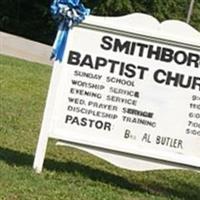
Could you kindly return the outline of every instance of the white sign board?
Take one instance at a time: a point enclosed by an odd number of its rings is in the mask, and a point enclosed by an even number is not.
[[[135,14],[116,18],[104,18],[91,16],[81,25],[72,29],[69,35],[63,61],[55,63],[41,131],[34,164],[34,168],[40,173],[42,167],[48,138],[62,140],[61,144],[67,144],[85,150],[109,161],[121,167],[137,170],[146,170],[172,168],[200,169],[200,39],[200,33],[185,23],[174,21],[165,22],[161,24],[155,19],[149,16],[140,14]]]

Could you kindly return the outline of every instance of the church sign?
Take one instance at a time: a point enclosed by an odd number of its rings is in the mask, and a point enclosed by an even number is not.
[[[54,66],[43,121],[34,164],[36,171],[41,172],[47,144],[49,138],[57,139],[61,145],[69,145],[89,152],[109,161],[118,166],[129,169],[138,170],[145,170],[178,168],[200,170],[200,164],[200,37],[200,33],[185,23],[177,21],[168,21],[160,23],[153,17],[142,14],[134,14],[121,17],[100,17],[90,16],[81,24],[73,28],[69,33],[62,62],[56,61]]]

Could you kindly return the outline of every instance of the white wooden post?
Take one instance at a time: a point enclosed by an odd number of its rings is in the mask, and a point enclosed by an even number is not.
[[[43,120],[40,133],[36,151],[33,166],[34,170],[38,173],[39,173],[42,171],[45,155],[48,141],[49,135],[49,133],[51,129],[51,118],[54,106],[54,99],[56,91],[58,79],[60,71],[60,65],[58,64],[54,64],[53,70],[50,83],[48,94],[46,102],[45,110],[44,111]]]
[[[188,9],[187,21],[186,21],[189,25],[191,17],[192,16],[193,8],[195,1],[196,0],[191,0],[189,10]]]

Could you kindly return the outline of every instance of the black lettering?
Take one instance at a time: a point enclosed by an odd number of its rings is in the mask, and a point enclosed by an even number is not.
[[[110,72],[113,73],[114,73],[115,70],[115,66],[120,64],[120,62],[113,60],[108,60],[109,64],[110,62],[111,64]]]
[[[164,48],[163,47],[160,60],[166,62],[171,62],[173,58],[174,51],[172,49]]]
[[[142,138],[142,142],[151,143],[150,136],[151,138],[151,135],[146,133],[145,133]]]
[[[183,51],[177,51],[176,53],[175,51],[174,57],[174,61],[178,64],[182,64],[186,63],[187,59],[187,54]]]
[[[171,81],[174,81],[173,86],[177,87],[179,83],[179,74],[177,73],[176,72],[174,77],[172,74],[172,72],[168,72],[166,81],[166,85],[171,85],[169,84],[173,82]]]
[[[129,138],[131,131],[127,129],[125,131],[124,137],[125,139]]]
[[[192,77],[190,76],[187,78],[182,74],[181,73],[179,79],[180,83],[179,83],[181,87],[185,88],[189,88],[191,85],[192,81]]]
[[[87,119],[86,118],[82,118],[81,120],[81,124],[79,125],[83,126],[86,126],[87,124]]]
[[[92,57],[90,55],[86,54],[82,61],[81,60],[80,67],[83,67],[84,65],[88,66],[93,69],[94,68],[92,60]]]
[[[113,40],[113,38],[109,36],[104,36],[102,39],[103,44],[100,45],[102,49],[106,50],[110,50],[112,47],[112,43],[111,43]]]
[[[137,43],[137,45],[139,48],[139,54],[137,54],[141,57],[145,56],[144,55],[143,56],[145,48],[148,48],[148,45],[140,43]]]
[[[105,122],[104,126],[104,130],[110,131],[111,129],[111,123],[109,122]]]
[[[115,39],[113,50],[115,52],[122,52],[124,49],[124,53],[127,54],[129,53],[130,45],[131,43],[128,41],[123,42],[125,43],[121,43],[120,39]]]
[[[120,69],[119,74],[121,76],[123,76],[124,72],[124,68],[125,64],[123,61],[120,65]]]
[[[130,50],[130,55],[134,55],[136,44],[137,43],[133,42],[132,43]]]
[[[67,115],[65,121],[65,123],[67,123],[72,120],[72,116],[71,115]]]
[[[81,54],[79,52],[71,51],[70,50],[68,59],[67,63],[73,65],[79,65],[80,61]]]
[[[195,54],[191,53],[189,53],[188,58],[187,66],[191,66],[193,63],[195,68],[199,68],[200,66],[200,55]]]
[[[156,47],[156,48],[154,51],[153,48],[155,46],[151,45],[150,44],[147,56],[148,58],[152,58],[153,54],[154,55],[156,60],[159,60],[160,57],[161,47]]]
[[[139,79],[144,79],[145,70],[146,71],[150,70],[149,69],[145,67],[141,66],[136,67],[139,69],[140,69]]]
[[[127,64],[126,67],[126,73],[125,71],[124,75],[129,78],[135,77],[136,74],[135,69],[136,68],[135,65],[131,64]]]
[[[154,74],[154,80],[159,83],[164,83],[165,82],[165,78],[163,78],[167,76],[165,75],[167,75],[165,71],[160,69],[161,70],[157,70]]]
[[[196,89],[197,86],[197,90],[200,91],[200,77],[195,77],[193,78],[192,89]]]
[[[99,69],[99,67],[105,67],[107,63],[107,60],[105,58],[101,57],[97,57],[96,60],[95,65],[95,69]]]

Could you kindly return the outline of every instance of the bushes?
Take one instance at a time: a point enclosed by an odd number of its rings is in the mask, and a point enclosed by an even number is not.
[[[50,5],[49,0],[36,0],[32,1],[22,0],[1,0],[0,5],[0,28],[1,30],[25,37],[31,39],[49,44],[52,44],[54,38],[56,33],[56,25],[52,19],[50,15],[49,8]],[[176,19],[186,21],[187,13],[190,4],[190,0],[169,0],[167,1],[159,0],[96,0],[83,0],[82,2],[87,6],[85,7],[90,7],[93,15],[110,16],[116,16],[123,15],[135,12],[139,12],[146,13],[152,15],[157,18],[161,21],[168,19]],[[200,31],[200,1],[195,1],[193,14],[191,20],[191,25]]]

